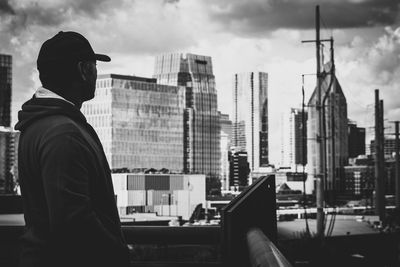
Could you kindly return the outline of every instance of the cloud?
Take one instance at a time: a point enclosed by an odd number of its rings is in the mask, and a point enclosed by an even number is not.
[[[15,1],[1,0],[0,5],[0,10],[8,16],[2,16],[3,28],[16,34],[20,31],[26,28],[34,25],[51,26],[55,26],[60,25],[64,22],[72,20],[80,16],[85,16],[96,17],[104,13],[109,13],[122,2],[120,1],[102,0],[96,1],[74,0],[63,0],[65,1],[56,0],[32,1],[34,0],[22,1]]]
[[[9,3],[8,0],[0,0],[0,14],[13,14],[11,15],[15,14],[15,12]]]
[[[111,65],[102,64],[100,72],[105,72],[125,69],[124,73],[130,74],[135,73],[145,75],[145,70],[153,69],[149,65],[149,59],[160,53],[174,51],[181,51],[196,45],[197,39],[201,37],[207,29],[205,25],[201,5],[193,1],[182,3],[178,1],[168,1],[158,0],[154,1],[106,0],[97,1],[83,0],[49,0],[35,1],[31,0],[21,1],[14,0],[8,1],[0,0],[0,33],[2,37],[0,41],[0,53],[13,54],[13,89],[12,118],[15,123],[17,111],[23,101],[29,98],[38,83],[36,67],[36,58],[41,45],[45,40],[53,36],[60,30],[66,31],[70,30],[82,33],[91,43],[95,51],[109,54],[113,59]],[[146,76],[151,76],[151,70]]]
[[[168,4],[172,4],[179,3],[179,0],[164,0],[164,3]]]
[[[399,120],[400,110],[399,92],[400,78],[400,28],[385,27],[380,37],[372,42],[368,42],[360,36],[355,36],[349,44],[338,49],[337,56],[337,74],[348,103],[349,116],[358,122],[362,126],[368,128],[374,126],[374,89],[380,89],[380,98],[384,100],[385,119],[390,120]],[[366,138],[371,138],[373,131],[369,131],[370,135]]]
[[[398,17],[399,3],[397,0],[366,0],[362,1],[346,0],[329,1],[305,0],[290,1],[284,0],[252,0],[248,1],[232,0],[219,0],[221,1],[207,0],[210,11],[210,18],[214,21],[224,26],[228,31],[245,36],[252,36],[260,34],[267,33],[280,28],[293,29],[309,29],[315,27],[315,6],[320,4],[321,15],[323,22],[330,28],[346,28],[369,27],[379,25],[390,25],[394,23]]]

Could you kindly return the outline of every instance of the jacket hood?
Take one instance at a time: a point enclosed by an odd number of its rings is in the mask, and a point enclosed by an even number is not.
[[[18,113],[18,121],[14,128],[22,132],[32,124],[42,118],[54,115],[64,115],[76,120],[86,123],[86,119],[79,109],[67,102],[63,100],[54,98],[36,98],[34,95],[33,98],[29,100],[22,105],[22,109]]]

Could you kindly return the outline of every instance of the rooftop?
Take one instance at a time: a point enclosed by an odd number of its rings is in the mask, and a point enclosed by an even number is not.
[[[110,74],[102,74],[98,75],[98,80],[105,79],[109,79],[109,78],[113,79],[117,79],[134,81],[150,83],[156,83],[158,79],[154,78],[150,78],[135,76],[128,75]]]

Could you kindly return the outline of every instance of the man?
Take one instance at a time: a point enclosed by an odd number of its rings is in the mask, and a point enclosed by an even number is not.
[[[80,110],[82,103],[94,97],[97,76],[96,61],[111,61],[107,55],[95,54],[87,39],[75,32],[60,32],[55,36],[43,43],[38,56],[37,65],[41,82],[43,86],[37,90],[32,99],[24,103],[18,115],[19,121],[14,128],[21,131],[19,146],[19,172],[26,227],[26,232],[22,238],[21,266],[128,266],[128,251],[123,238],[112,185],[110,169],[98,137],[94,130],[87,122]]]

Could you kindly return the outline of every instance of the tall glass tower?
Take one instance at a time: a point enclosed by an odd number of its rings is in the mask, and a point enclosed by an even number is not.
[[[186,106],[184,120],[184,152],[185,164],[184,169],[186,173],[194,173],[205,174],[208,179],[207,188],[208,194],[212,188],[219,188],[218,182],[220,166],[220,131],[219,116],[217,108],[217,92],[215,86],[215,78],[213,74],[211,57],[191,54],[172,53],[157,56],[155,62],[155,67],[154,76],[159,84],[185,86],[186,88]]]
[[[250,170],[255,172],[261,167],[265,167],[269,164],[268,153],[268,100],[267,96],[268,88],[268,73],[260,72],[251,72],[245,73],[235,74],[233,80],[233,129],[232,144],[236,150],[247,152]]]

